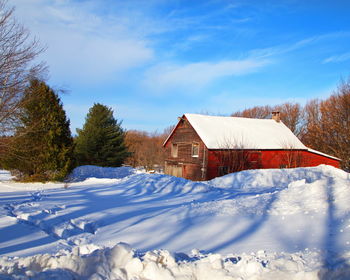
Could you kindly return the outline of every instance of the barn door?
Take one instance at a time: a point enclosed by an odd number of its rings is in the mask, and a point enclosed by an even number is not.
[[[167,163],[165,173],[173,176],[179,177],[183,177],[183,170],[182,165],[168,164]]]
[[[183,172],[182,165],[174,165],[173,168],[173,173],[172,175],[177,177],[181,177],[183,176]]]

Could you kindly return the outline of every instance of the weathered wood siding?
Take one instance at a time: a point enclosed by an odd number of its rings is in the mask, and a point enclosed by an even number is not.
[[[206,180],[206,160],[207,150],[203,142],[188,121],[184,118],[183,120],[179,122],[173,133],[166,143],[165,148],[166,158],[165,169],[165,173],[170,175],[182,177],[192,180]],[[199,143],[199,152],[197,157],[192,157],[192,143]],[[171,152],[172,144],[177,144],[178,148],[178,153],[177,157],[173,157]],[[182,172],[182,176],[180,175]]]

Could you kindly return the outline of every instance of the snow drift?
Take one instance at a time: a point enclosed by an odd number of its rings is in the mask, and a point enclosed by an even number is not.
[[[114,279],[126,280],[131,279],[170,280],[181,280],[185,279],[202,280],[213,280],[264,279],[268,280],[273,279],[332,279],[345,280],[350,278],[349,261],[349,254],[346,259],[347,263],[332,269],[325,267],[321,252],[300,252],[292,254],[286,253],[267,253],[261,250],[256,253],[235,255],[231,254],[224,257],[219,254],[203,254],[194,249],[189,256],[183,253],[173,254],[165,250],[154,250],[138,255],[128,244],[120,243],[111,248],[97,249],[93,252],[85,255],[81,253],[78,247],[74,248],[71,252],[63,251],[53,255],[45,254],[22,258],[1,258],[0,263],[0,278],[7,275],[11,275],[16,279]]]
[[[80,166],[74,169],[70,175],[68,181],[73,182],[83,181],[84,180],[88,178],[123,178],[133,174],[136,173],[136,169],[127,166],[123,167],[116,168],[110,167],[102,167],[90,165],[83,165],[85,166]]]
[[[0,255],[0,274],[37,279],[53,278],[62,279],[270,279],[345,279],[349,276],[350,228],[350,174],[327,165],[319,167],[276,170],[251,170],[220,177],[207,182],[195,182],[160,174],[141,174],[131,170],[108,170],[108,178],[89,178],[88,173],[68,184],[22,184],[6,181],[0,183]]]

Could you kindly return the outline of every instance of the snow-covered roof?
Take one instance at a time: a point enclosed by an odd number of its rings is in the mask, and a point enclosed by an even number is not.
[[[278,122],[271,119],[257,119],[236,117],[214,116],[195,114],[186,114],[184,115],[207,147],[209,149],[222,149],[233,148],[256,149],[308,149],[291,131],[282,121]]]

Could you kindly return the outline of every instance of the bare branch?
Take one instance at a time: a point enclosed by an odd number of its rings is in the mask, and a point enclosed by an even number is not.
[[[30,34],[28,30],[21,25],[17,23],[13,15],[14,8],[7,8],[7,1],[0,0],[0,136],[9,135],[13,134],[13,130],[18,124],[18,115],[21,113],[19,108],[23,96],[24,90],[28,84],[30,79],[40,77],[41,79],[46,72],[46,67],[44,63],[33,63],[39,54],[43,52],[44,48],[40,46],[39,42],[36,38],[30,39]]]

